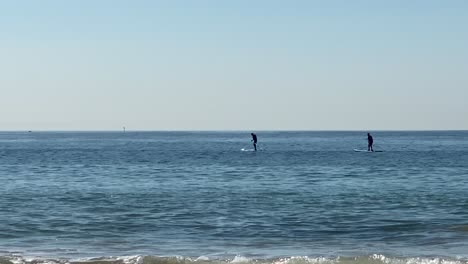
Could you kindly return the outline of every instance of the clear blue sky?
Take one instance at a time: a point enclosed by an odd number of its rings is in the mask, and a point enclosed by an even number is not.
[[[265,1],[258,0],[224,1],[163,1],[73,0],[9,1],[0,1],[0,130],[120,130],[124,125],[129,130],[254,130],[300,129],[323,130],[435,129],[468,129],[468,1],[395,0]]]

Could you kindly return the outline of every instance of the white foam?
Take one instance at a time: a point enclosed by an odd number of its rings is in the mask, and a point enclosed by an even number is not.
[[[233,260],[232,259],[231,263],[243,263],[251,261],[252,260],[246,257],[240,256],[235,256]]]
[[[143,256],[137,255],[133,256],[127,256],[117,257],[117,260],[121,260],[126,264],[141,264],[143,261]]]

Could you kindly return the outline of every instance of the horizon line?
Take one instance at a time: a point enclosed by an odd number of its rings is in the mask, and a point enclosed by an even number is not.
[[[199,130],[179,129],[164,129],[154,130],[148,129],[122,130],[94,129],[73,130],[73,129],[57,130],[49,129],[45,130],[41,129],[35,130],[17,130],[13,129],[9,130],[0,130],[0,133],[4,133],[19,132],[23,133],[42,132],[84,132],[82,133],[91,132],[118,132],[122,133],[143,132],[253,132],[251,131],[258,132],[452,132],[461,132],[468,131],[468,129],[365,129],[299,129],[249,129],[251,130],[243,129],[203,129]]]

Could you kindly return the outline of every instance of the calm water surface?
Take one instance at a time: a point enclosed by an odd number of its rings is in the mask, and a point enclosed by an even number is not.
[[[295,256],[326,257],[391,256],[399,258],[423,257],[468,258],[468,132],[374,132],[375,149],[385,151],[378,153],[353,152],[355,148],[367,148],[366,132],[258,132],[260,152],[240,151],[251,148],[250,132],[42,132],[0,132],[0,255],[69,258],[136,255],[143,256],[180,256],[238,260],[237,255],[256,260]]]

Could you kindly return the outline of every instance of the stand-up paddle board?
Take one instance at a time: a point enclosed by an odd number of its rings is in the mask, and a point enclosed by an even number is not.
[[[374,151],[370,151],[363,149],[354,149],[355,152],[365,152],[369,153],[376,152],[382,152],[384,151],[378,150]]]
[[[241,151],[246,151],[250,152],[251,151],[256,151],[253,149],[248,149],[242,148]]]

